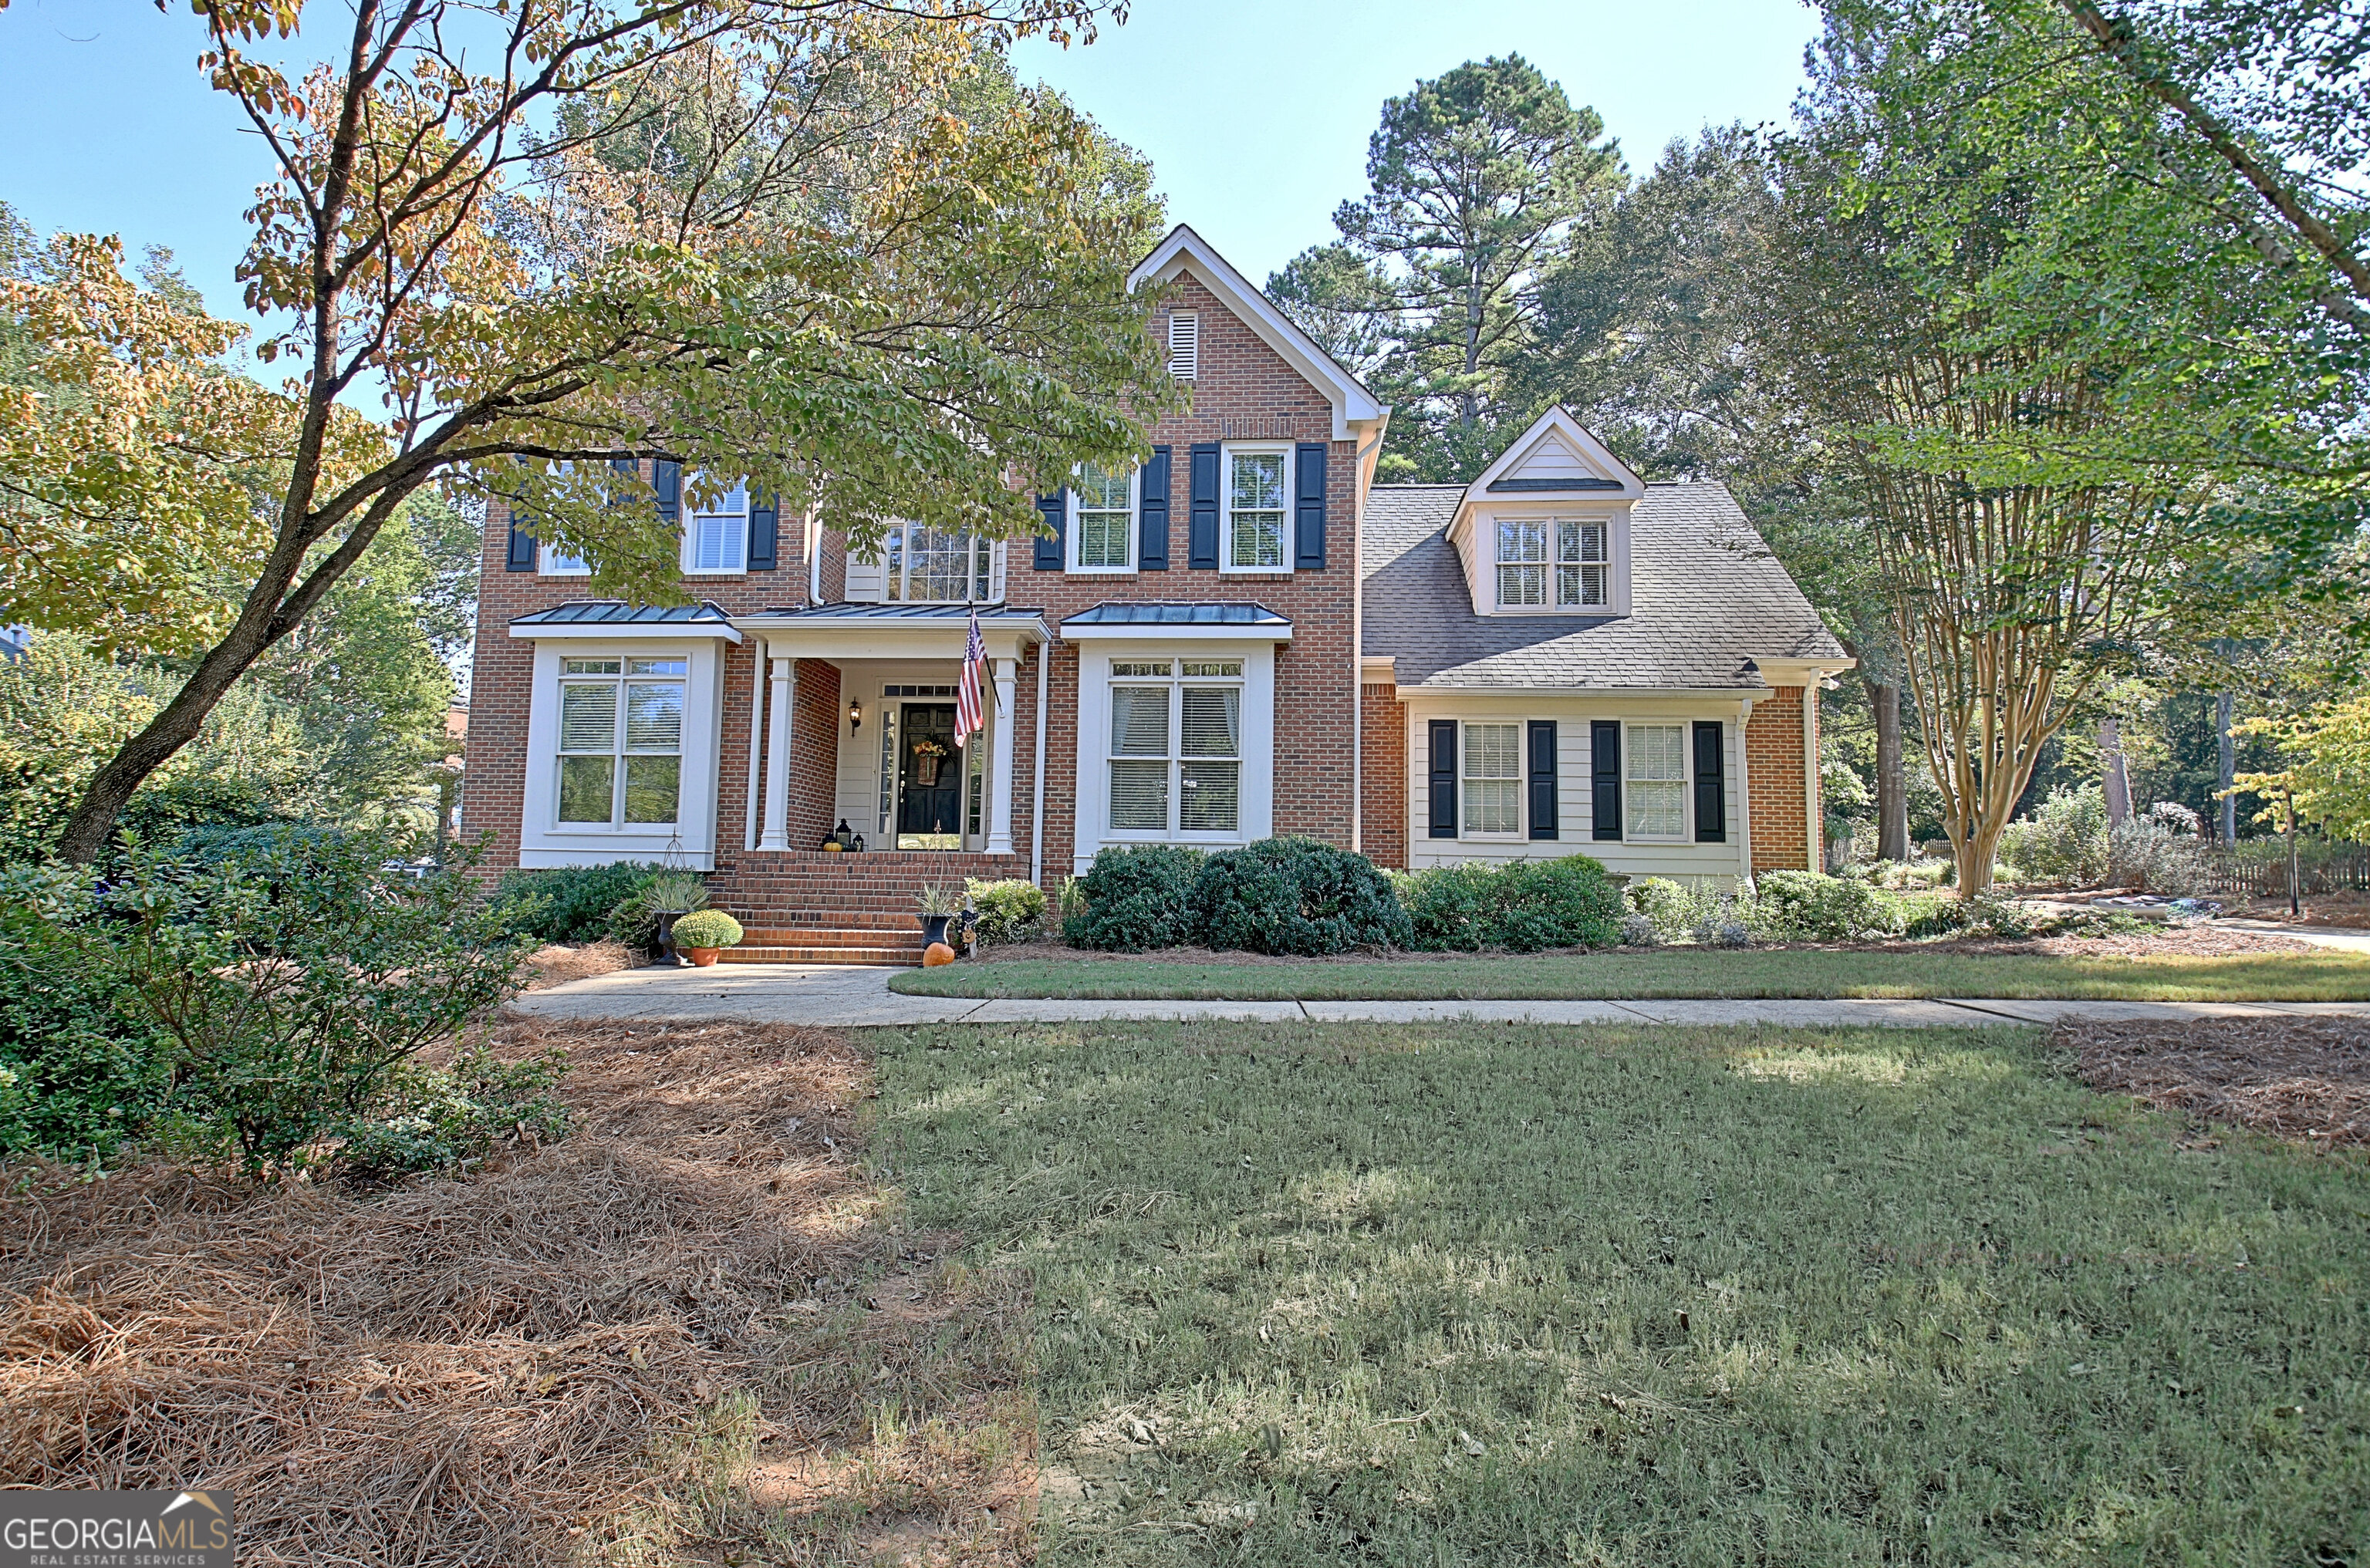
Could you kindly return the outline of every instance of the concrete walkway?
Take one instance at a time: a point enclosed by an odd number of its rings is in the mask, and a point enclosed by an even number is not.
[[[887,989],[893,968],[734,965],[700,969],[639,969],[608,974],[521,996],[511,1012],[532,1017],[650,1021],[714,1019],[840,1026],[1125,1020],[1217,1019],[1286,1022],[1412,1022],[1457,1020],[1571,1024],[1608,1024],[1945,1026],[2029,1026],[2071,1017],[2100,1020],[2174,1020],[2223,1016],[2370,1016],[2370,1002],[2169,1002],[1969,1000],[1371,1001],[988,1001],[905,996]]]

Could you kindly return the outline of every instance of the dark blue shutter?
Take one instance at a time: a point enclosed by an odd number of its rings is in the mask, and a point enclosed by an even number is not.
[[[1189,498],[1189,568],[1215,571],[1218,567],[1220,447],[1216,442],[1192,444],[1190,450]]]
[[[1053,495],[1038,497],[1037,503],[1042,527],[1035,539],[1032,564],[1036,570],[1059,573],[1065,568],[1065,529],[1068,491],[1064,488]]]
[[[1298,443],[1295,457],[1295,568],[1320,570],[1326,567],[1326,523],[1329,445],[1321,443]]]
[[[509,532],[505,569],[511,572],[534,572],[537,567],[537,545],[531,530],[519,521],[515,503],[509,508]]]
[[[1602,841],[1619,841],[1622,836],[1621,806],[1621,727],[1618,721],[1592,721],[1592,839]]]
[[[656,513],[661,521],[679,525],[682,486],[682,464],[678,462],[662,459],[654,462],[652,482],[656,496]]]
[[[1432,720],[1429,727],[1429,837],[1436,839],[1455,839],[1458,832],[1456,756],[1459,726],[1454,720]]]
[[[1150,461],[1142,468],[1141,480],[1138,567],[1140,570],[1165,570],[1168,568],[1171,447],[1154,446]]]
[[[1536,841],[1552,841],[1559,838],[1558,780],[1558,727],[1556,722],[1534,720],[1528,722],[1528,770],[1529,839]]]
[[[778,568],[779,498],[771,493],[752,492],[750,499],[748,553],[747,567],[753,571],[771,571]]]
[[[1724,764],[1723,725],[1717,721],[1700,721],[1694,723],[1696,831],[1697,842],[1722,842],[1726,841],[1724,817]]]

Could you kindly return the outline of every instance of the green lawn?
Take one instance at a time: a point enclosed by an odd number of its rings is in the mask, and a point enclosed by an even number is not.
[[[1189,963],[1155,959],[992,961],[901,973],[889,981],[901,993],[960,997],[1085,999],[1389,1000],[1980,997],[2030,999],[2341,1001],[2370,999],[2370,956],[2333,951],[2209,957],[2066,956],[1925,952],[1682,951],[1564,956],[1472,956],[1427,960],[1282,964]]]
[[[1081,1497],[1048,1517],[1046,1564],[1592,1564],[2360,1563],[2370,1551],[2370,1166],[2237,1137],[2205,1147],[2176,1123],[2058,1076],[2028,1033],[1196,1024],[881,1030],[873,1156],[912,1225],[961,1230],[972,1265],[1018,1265],[1033,1286],[1034,1370],[1049,1494]]]

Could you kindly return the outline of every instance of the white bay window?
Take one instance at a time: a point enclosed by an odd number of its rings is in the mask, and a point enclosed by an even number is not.
[[[1243,663],[1241,659],[1115,660],[1110,687],[1109,826],[1114,837],[1237,836],[1241,827]]]
[[[565,658],[558,684],[556,821],[562,828],[673,825],[679,819],[682,790],[682,753],[688,661],[681,657]]]

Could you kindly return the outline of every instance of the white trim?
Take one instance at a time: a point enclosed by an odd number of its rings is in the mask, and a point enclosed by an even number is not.
[[[1494,715],[1457,720],[1458,765],[1456,774],[1459,841],[1468,841],[1484,843],[1526,841],[1529,826],[1527,725],[1526,719]],[[1510,780],[1493,780],[1470,773],[1471,729],[1478,725],[1513,729],[1515,770]],[[1513,783],[1515,787],[1515,824],[1512,829],[1493,831],[1470,828],[1472,815],[1466,785],[1474,783]]]
[[[746,737],[747,741],[746,799],[744,807],[744,852],[754,852],[757,848],[759,832],[760,794],[760,738],[765,720],[767,664],[765,647],[761,641],[754,651],[751,701]]]
[[[751,516],[754,500],[744,478],[728,488],[718,498],[720,503],[737,493],[742,500],[739,511],[696,508],[689,500],[694,475],[686,474],[681,493],[679,554],[682,574],[686,577],[740,577],[748,575]],[[738,565],[724,567],[699,567],[694,562],[695,532],[699,519],[731,519],[737,517],[739,523]]]
[[[1168,317],[1168,373],[1175,379],[1190,382],[1198,381],[1198,338],[1199,314],[1194,311],[1172,311]],[[1185,328],[1181,353],[1179,328]]]
[[[513,622],[508,628],[508,635],[528,641],[575,640],[607,642],[654,640],[681,642],[689,639],[711,639],[737,645],[743,639],[741,632],[729,624],[719,622],[686,623],[675,622],[627,623],[537,623],[523,624]]]
[[[574,561],[574,565],[556,564],[560,560],[553,545],[537,543],[537,576],[556,578],[580,578],[592,576],[590,564],[580,557],[566,557]]]
[[[1288,622],[1279,624],[1212,624],[1201,625],[1133,623],[1064,623],[1060,635],[1064,642],[1103,641],[1192,643],[1225,642],[1287,644],[1294,638],[1294,626]]]
[[[1220,443],[1218,571],[1225,576],[1289,577],[1294,569],[1296,525],[1296,444],[1287,441],[1255,441]],[[1277,565],[1238,566],[1232,562],[1235,523],[1232,461],[1238,455],[1262,456],[1280,455],[1283,461]]]
[[[1528,496],[1554,498],[1564,504],[1593,498],[1616,506],[1633,503],[1644,496],[1646,482],[1560,405],[1548,408],[1467,486],[1459,509],[1478,504],[1492,504]],[[1604,477],[1620,482],[1620,490],[1577,489],[1566,491],[1489,492],[1489,485],[1514,472],[1551,434],[1578,449],[1581,458]]]
[[[769,691],[763,835],[758,847],[765,851],[788,851],[787,825],[792,724],[795,709],[796,680],[795,660],[776,653],[769,643],[765,678]]]
[[[1271,836],[1275,703],[1272,638],[1227,652],[1242,659],[1237,823],[1235,833],[1119,833],[1108,830],[1111,667],[1114,662],[1191,658],[1210,651],[1196,639],[1167,636],[1168,628],[1136,628],[1140,635],[1122,646],[1100,644],[1080,650],[1073,875],[1084,875],[1098,852],[1108,844],[1174,843],[1213,848],[1244,844]],[[1172,686],[1186,682],[1181,675],[1169,681]]]
[[[1043,879],[1043,840],[1045,793],[1045,764],[1047,743],[1047,704],[1051,644],[1038,644],[1035,656],[1038,666],[1032,788],[1031,866],[1030,881],[1041,887]]]
[[[996,854],[1011,854],[1011,795],[1013,780],[1016,659],[999,657],[992,661],[994,712],[989,720],[993,727],[989,769],[985,784],[984,820],[985,853]]]
[[[1388,411],[1373,394],[1332,359],[1188,225],[1178,224],[1128,276],[1131,292],[1148,282],[1165,283],[1188,270],[1331,403],[1332,441],[1354,440],[1352,427],[1385,419]]]
[[[1814,681],[1805,683],[1801,690],[1803,744],[1805,773],[1803,790],[1805,804],[1806,866],[1813,874],[1823,874],[1823,824],[1820,808],[1820,777],[1816,728],[1816,705],[1820,685]]]
[[[1661,846],[1693,843],[1696,816],[1693,795],[1695,779],[1692,725],[1689,719],[1643,716],[1622,719],[1622,747],[1620,782],[1622,792],[1622,843]],[[1630,769],[1637,751],[1629,734],[1633,727],[1677,728],[1681,771],[1677,783],[1681,792],[1681,824],[1677,833],[1670,835],[1646,835],[1634,830],[1635,813],[1631,808],[1628,791],[1631,784],[1670,784],[1669,780],[1633,780]]]
[[[1132,577],[1137,575],[1141,531],[1141,465],[1133,466],[1128,476],[1124,561],[1119,566],[1084,566],[1078,560],[1081,538],[1079,492],[1074,484],[1064,487],[1064,573],[1085,577]]]
[[[685,635],[678,625],[675,647],[652,647],[645,638],[584,646],[538,643],[535,651],[522,796],[521,866],[540,867],[660,860],[679,838],[683,855],[697,870],[714,868],[722,709],[723,658],[716,639]],[[621,657],[684,657],[687,661],[685,704],[679,750],[681,772],[675,824],[560,825],[556,821],[559,691],[562,658],[599,657],[607,652]]]
[[[962,659],[969,618],[869,616],[837,619],[827,616],[759,613],[736,617],[733,624],[747,631],[764,633],[770,646],[787,657],[812,658],[840,661],[869,658],[911,660]],[[995,612],[982,605],[983,639],[991,657],[1017,658],[1023,645],[1051,640],[1053,631],[1039,616]]]
[[[1749,750],[1745,742],[1754,701],[1748,698],[1741,701],[1733,727],[1735,750],[1734,754],[1735,795],[1739,805],[1736,814],[1740,864],[1739,876],[1748,880],[1754,876],[1752,843],[1752,817],[1750,800]]]

